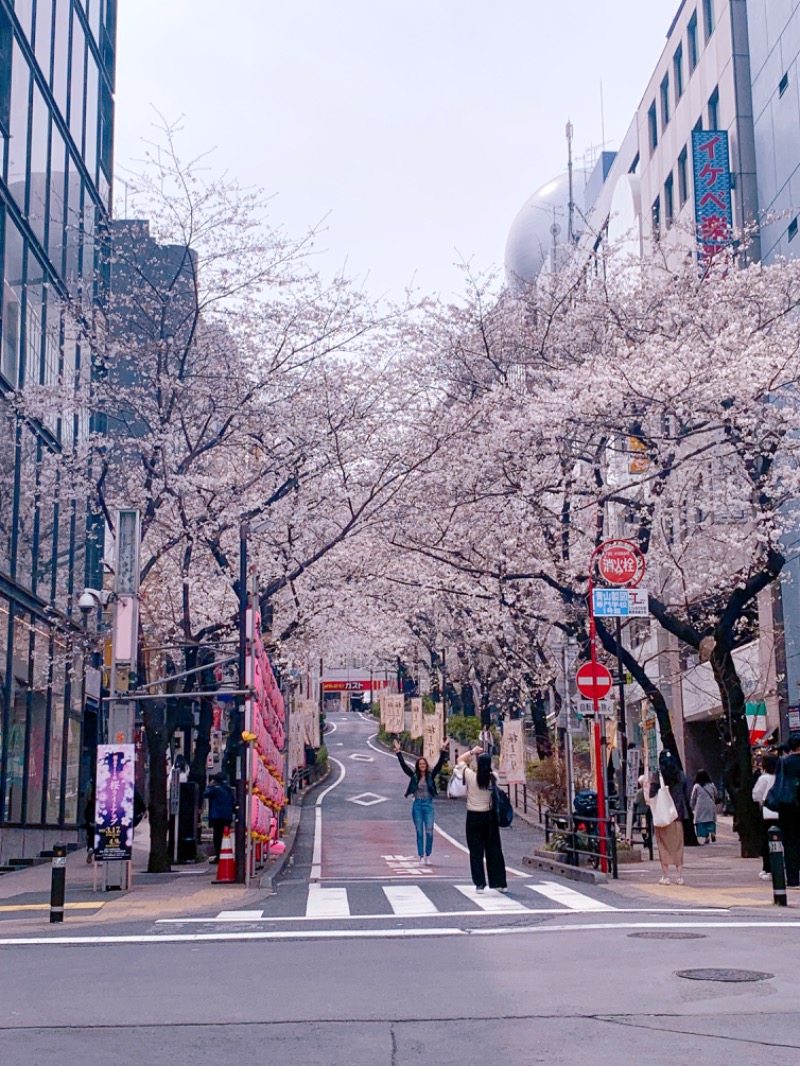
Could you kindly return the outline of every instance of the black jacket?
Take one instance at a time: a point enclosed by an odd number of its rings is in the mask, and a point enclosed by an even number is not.
[[[416,771],[409,768],[406,763],[402,752],[396,752],[400,765],[404,772],[410,779],[408,787],[405,793],[406,797],[413,795],[417,790],[419,783],[419,779]],[[429,769],[426,775],[426,781],[431,797],[435,797],[437,793],[435,782],[435,778],[438,774],[446,758],[446,754],[444,751],[440,753],[440,757],[432,771]]]
[[[229,824],[233,818],[235,803],[235,795],[232,789],[226,783],[214,782],[204,791],[204,796],[209,802],[209,819],[223,821]]]

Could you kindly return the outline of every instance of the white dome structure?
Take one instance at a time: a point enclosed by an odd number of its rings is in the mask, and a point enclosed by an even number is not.
[[[512,288],[532,284],[546,266],[551,266],[554,258],[553,253],[566,243],[568,226],[569,184],[568,173],[564,173],[544,185],[529,198],[517,214],[507,238],[504,261],[507,284]]]

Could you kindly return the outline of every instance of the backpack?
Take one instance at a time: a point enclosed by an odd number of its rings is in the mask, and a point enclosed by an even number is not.
[[[495,785],[492,786],[493,798],[493,812],[499,828],[506,828],[511,826],[514,815],[514,810],[507,793]]]

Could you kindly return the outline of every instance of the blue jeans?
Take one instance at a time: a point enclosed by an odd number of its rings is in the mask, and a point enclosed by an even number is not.
[[[432,798],[427,800],[422,800],[415,798],[412,807],[412,816],[416,831],[418,857],[430,856],[432,851],[434,826],[434,806]]]

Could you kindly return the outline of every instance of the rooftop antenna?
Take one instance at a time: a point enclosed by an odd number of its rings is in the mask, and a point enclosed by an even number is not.
[[[571,121],[568,120],[565,131],[566,135],[568,150],[568,187],[569,191],[568,210],[568,241],[574,244],[574,210],[575,206],[574,201],[573,176],[573,156],[572,152],[573,140],[573,127]]]

